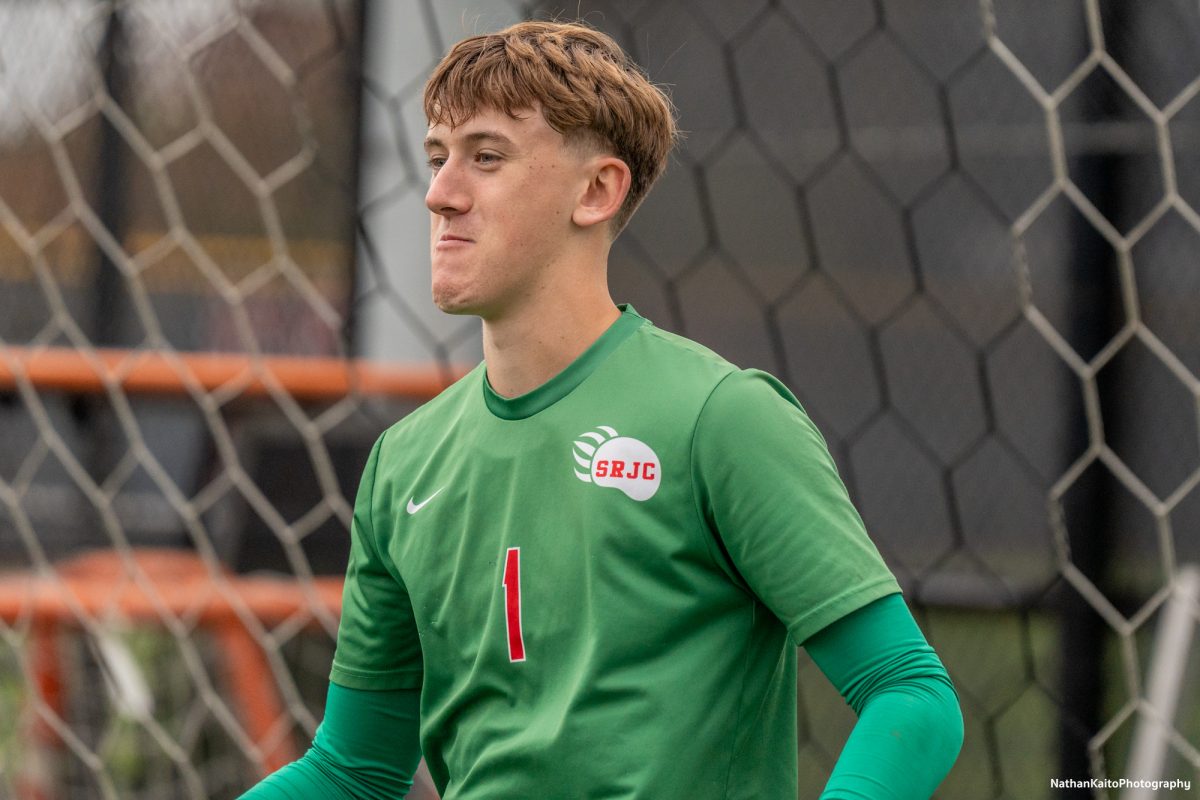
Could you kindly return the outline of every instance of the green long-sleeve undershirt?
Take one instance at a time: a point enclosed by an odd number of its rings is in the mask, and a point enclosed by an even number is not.
[[[950,769],[962,744],[963,726],[957,698],[946,671],[920,631],[899,593],[877,600],[825,628],[803,644],[813,660],[859,716],[820,800],[927,800]],[[419,759],[419,690],[366,691],[330,684],[324,720],[306,756],[278,771],[243,796],[242,800],[391,800],[408,794]]]
[[[803,644],[808,654],[859,716],[819,800],[927,800],[948,772],[958,755],[963,739],[963,723],[956,693],[941,662],[920,631],[899,593],[876,601],[821,630]]]
[[[241,800],[394,800],[405,797],[412,786],[413,776],[420,761],[419,724],[420,690],[367,691],[347,688],[330,682],[324,719],[318,729],[311,747],[302,758],[280,769],[242,796]]]

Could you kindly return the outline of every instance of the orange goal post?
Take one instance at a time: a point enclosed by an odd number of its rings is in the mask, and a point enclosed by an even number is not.
[[[98,393],[114,387],[128,394],[183,395],[198,391],[254,397],[279,392],[303,402],[334,401],[350,394],[421,400],[431,398],[466,370],[433,366],[401,366],[368,361],[320,357],[263,356],[223,353],[190,353],[162,350],[95,349],[90,352],[63,347],[0,347],[0,391],[19,388],[24,380],[31,388],[81,393]]]

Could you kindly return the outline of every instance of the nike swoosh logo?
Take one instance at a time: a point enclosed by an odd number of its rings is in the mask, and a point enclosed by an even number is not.
[[[411,497],[407,504],[407,510],[410,515],[418,512],[438,495],[445,487],[441,487],[421,503],[415,503]]]

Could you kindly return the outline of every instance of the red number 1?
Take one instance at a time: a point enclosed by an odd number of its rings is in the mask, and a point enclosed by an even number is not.
[[[521,625],[520,570],[520,547],[511,547],[507,549],[504,571],[503,584],[505,591],[506,624],[510,662],[524,662],[525,656]]]

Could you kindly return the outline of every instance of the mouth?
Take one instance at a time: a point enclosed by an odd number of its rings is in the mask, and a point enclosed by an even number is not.
[[[444,234],[438,238],[433,249],[436,252],[441,252],[462,249],[474,243],[472,240],[462,237],[449,234]]]

